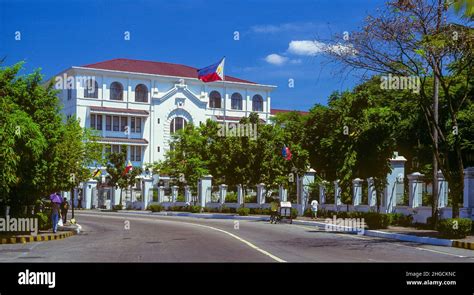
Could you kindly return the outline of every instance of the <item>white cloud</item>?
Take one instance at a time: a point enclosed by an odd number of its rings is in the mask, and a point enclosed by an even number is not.
[[[353,54],[353,55],[357,53],[357,51],[353,49],[351,45],[348,46],[340,44],[333,45],[329,45],[325,43],[317,41],[305,40],[299,40],[295,41],[291,41],[289,44],[289,47],[287,51],[292,54],[306,56],[314,56],[323,53],[335,53],[340,55]]]
[[[302,40],[298,40],[300,41],[291,41],[289,44],[288,52],[296,55],[311,56],[318,55],[316,54],[323,53],[326,49],[326,44],[318,41]]]
[[[271,54],[266,57],[265,56],[265,61],[268,63],[275,65],[282,65],[287,62],[288,58],[277,54]]]

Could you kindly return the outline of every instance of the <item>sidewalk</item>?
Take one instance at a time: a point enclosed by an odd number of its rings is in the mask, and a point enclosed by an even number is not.
[[[73,225],[68,223],[65,226],[59,227],[57,232],[53,234],[52,230],[44,231],[38,231],[37,235],[0,235],[0,244],[7,244],[26,243],[44,241],[58,240],[67,238],[79,233],[81,229],[81,225]]]
[[[363,235],[381,238],[393,239],[403,241],[440,246],[454,247],[474,250],[474,236],[468,236],[463,239],[456,239],[454,240],[442,238],[437,231],[431,230],[418,229],[413,227],[408,227],[390,226],[386,229],[376,230],[364,230]],[[146,214],[166,216],[175,216],[210,219],[225,219],[244,220],[267,221],[269,220],[269,216],[265,215],[257,215],[241,216],[231,213],[197,213],[183,212],[165,211],[159,212],[127,210],[121,210],[120,213],[137,214]],[[325,229],[327,225],[324,218],[319,218],[315,220],[308,217],[297,216],[299,217],[293,220],[293,224],[311,226],[316,226],[320,228]],[[354,231],[344,231],[345,233],[352,234],[361,234]]]

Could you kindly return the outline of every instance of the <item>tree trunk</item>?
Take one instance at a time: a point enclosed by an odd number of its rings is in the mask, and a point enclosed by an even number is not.
[[[74,218],[74,188],[71,188],[70,192],[71,194],[71,203],[72,211],[71,210],[72,217],[70,218]]]
[[[435,227],[438,221],[439,205],[438,178],[438,159],[439,154],[438,139],[438,131],[435,126],[432,131],[433,133],[433,152],[432,179],[432,216],[433,224]],[[435,73],[434,77],[433,102],[432,108],[433,116],[433,120],[436,127],[438,124],[438,113],[439,91],[439,78]]]

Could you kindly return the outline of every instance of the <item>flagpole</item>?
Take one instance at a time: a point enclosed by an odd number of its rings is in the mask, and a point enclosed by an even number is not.
[[[227,112],[226,107],[226,96],[225,81],[225,55],[223,58],[224,64],[222,70],[223,79],[222,80],[222,84],[224,96],[224,126],[225,134],[227,134],[226,116]]]

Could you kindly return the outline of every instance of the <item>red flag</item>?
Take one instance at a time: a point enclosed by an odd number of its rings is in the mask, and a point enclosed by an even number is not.
[[[292,155],[290,149],[287,147],[286,148],[286,155],[285,160],[289,161],[290,159],[291,161]]]
[[[133,170],[133,167],[131,161],[129,160],[126,167],[125,168],[122,174],[123,175],[127,174],[129,171]]]

